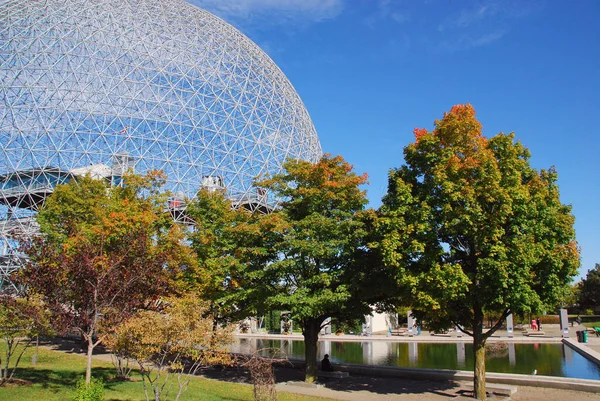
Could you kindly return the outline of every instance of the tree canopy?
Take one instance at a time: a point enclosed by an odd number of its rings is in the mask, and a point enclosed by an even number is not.
[[[365,192],[359,188],[368,181],[366,175],[357,175],[351,166],[342,157],[325,155],[316,163],[297,160],[290,160],[284,163],[284,172],[256,184],[271,191],[282,201],[279,209],[259,219],[269,246],[261,249],[270,249],[272,258],[266,265],[255,264],[255,283],[262,288],[262,306],[266,308],[289,311],[294,322],[302,328],[306,346],[306,381],[315,381],[317,335],[325,319],[329,317],[344,319],[370,313],[367,297],[360,291],[369,282],[362,279],[368,271],[361,262],[368,237],[368,221],[374,212],[365,210],[367,201]]]
[[[552,304],[563,294],[562,289],[578,271],[579,255],[573,227],[574,221],[570,207],[560,202],[555,168],[538,171],[530,166],[528,150],[510,134],[501,134],[486,139],[472,105],[456,105],[435,123],[435,130],[415,129],[415,141],[404,148],[405,165],[390,172],[388,191],[383,200],[378,228],[381,235],[379,247],[385,264],[395,270],[401,295],[412,307],[417,318],[427,322],[434,328],[447,328],[456,325],[473,337],[476,363],[475,387],[478,398],[485,398],[484,365],[484,347],[486,339],[493,334],[508,314],[540,310],[544,304]],[[497,312],[502,317],[489,332],[483,333],[483,312]]]
[[[583,279],[580,286],[579,303],[582,307],[589,308],[594,308],[600,306],[600,264],[595,264],[594,268],[588,271],[585,279]]]
[[[202,189],[187,207],[186,212],[194,222],[194,226],[188,233],[188,238],[194,260],[194,269],[188,269],[183,279],[188,291],[194,292],[201,295],[205,300],[209,301],[209,308],[211,315],[221,322],[234,320],[248,316],[252,311],[244,307],[236,297],[238,291],[246,280],[246,274],[248,259],[246,249],[251,242],[252,235],[245,229],[252,221],[251,213],[243,209],[234,209],[230,201],[222,191],[210,191],[206,189]]]

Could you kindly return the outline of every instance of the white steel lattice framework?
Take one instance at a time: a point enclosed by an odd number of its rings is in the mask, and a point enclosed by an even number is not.
[[[10,236],[18,234],[31,235],[37,228],[33,215],[55,186],[85,172],[109,180],[118,180],[124,169],[132,167],[138,173],[160,168],[169,176],[166,188],[176,195],[174,207],[180,207],[183,199],[193,197],[202,185],[223,187],[236,205],[254,208],[272,205],[273,198],[251,185],[256,176],[279,172],[286,157],[315,161],[321,156],[321,147],[312,122],[300,98],[283,73],[263,51],[235,28],[211,14],[180,0],[0,0],[0,288],[10,286],[8,275],[20,266],[20,257]]]

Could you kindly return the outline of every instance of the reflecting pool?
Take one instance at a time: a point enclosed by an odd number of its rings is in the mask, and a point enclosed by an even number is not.
[[[352,342],[348,341],[319,341],[319,360],[327,353],[333,363],[345,363],[403,367],[460,370],[473,370],[473,360],[472,343],[427,343],[405,342],[369,341]],[[566,345],[555,343],[550,344],[492,343],[486,353],[486,370],[490,372],[528,374],[536,370],[538,375],[542,375],[600,380],[600,367]],[[247,338],[240,338],[232,347],[232,352],[251,353],[256,350],[266,348],[279,350],[290,358],[304,359],[304,342],[295,340],[278,340]]]

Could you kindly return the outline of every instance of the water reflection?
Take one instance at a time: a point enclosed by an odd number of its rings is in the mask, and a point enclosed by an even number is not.
[[[514,343],[510,343],[508,344],[508,348],[509,362],[510,366],[515,366],[516,364],[515,344]]]
[[[466,369],[466,350],[465,343],[456,343],[457,351],[457,367],[462,370]]]
[[[406,367],[447,369],[458,370],[472,370],[474,362],[472,343],[433,343],[370,341],[349,342],[319,341],[319,360],[327,353],[333,363],[346,363]],[[539,375],[567,377],[600,380],[600,368],[567,346],[560,344],[525,344],[503,343],[488,351],[486,357],[486,370],[492,372],[531,374],[535,369]],[[304,341],[243,338],[232,346],[232,352],[251,353],[258,349],[269,348],[278,350],[291,358],[302,359],[304,355]]]

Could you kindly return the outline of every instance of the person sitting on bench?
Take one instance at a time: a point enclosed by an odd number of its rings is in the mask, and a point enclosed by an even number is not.
[[[323,359],[321,362],[321,370],[327,372],[332,372],[334,371],[332,367],[331,363],[329,359],[329,355],[327,354],[325,354]]]

